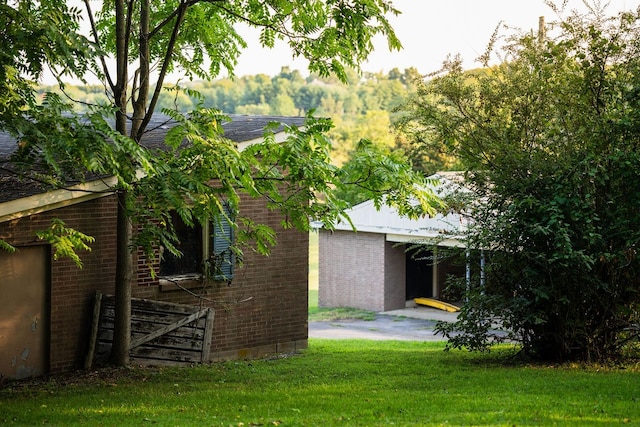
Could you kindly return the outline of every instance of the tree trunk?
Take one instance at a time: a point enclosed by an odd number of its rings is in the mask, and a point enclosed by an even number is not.
[[[127,214],[127,204],[128,192],[121,189],[118,193],[116,273],[114,315],[114,331],[112,348],[110,356],[110,362],[121,367],[129,364],[129,351],[131,336],[131,294],[133,275],[132,253],[130,247],[132,232],[132,227]],[[128,62],[127,46],[128,42],[128,26],[130,10],[125,10],[125,0],[115,0],[116,18],[116,56],[117,78],[114,90],[115,103],[117,108],[116,115],[116,130],[123,135],[127,135],[127,123],[126,110],[127,106]]]
[[[131,294],[133,275],[132,255],[129,244],[132,236],[132,227],[126,211],[126,204],[128,195],[126,191],[119,191],[118,196],[117,237],[116,274],[114,313],[114,333],[110,359],[111,363],[120,366],[125,366],[129,364],[129,352],[131,337]]]

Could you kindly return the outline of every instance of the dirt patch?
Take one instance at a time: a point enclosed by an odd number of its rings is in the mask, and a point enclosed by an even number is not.
[[[148,372],[152,371],[153,368],[149,368],[141,369],[125,367],[102,367],[97,369],[87,370],[81,370],[70,372],[49,375],[45,375],[34,378],[15,380],[5,378],[0,380],[0,390],[7,389],[17,390],[24,389],[32,389],[45,390],[49,388],[54,389],[61,386],[85,385],[95,385],[114,386],[121,381],[146,381]]]

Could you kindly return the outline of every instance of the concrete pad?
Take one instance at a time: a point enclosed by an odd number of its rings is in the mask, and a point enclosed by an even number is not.
[[[455,322],[458,314],[421,306],[414,307],[378,313],[374,320],[347,319],[334,321],[326,321],[310,322],[308,326],[308,334],[310,338],[345,339],[398,340],[435,341],[444,341],[443,335],[436,335],[433,330],[437,321]]]
[[[456,322],[459,312],[451,312],[423,306],[414,306],[416,307],[411,307],[383,312],[380,314],[395,316],[401,316],[418,319],[439,321]]]

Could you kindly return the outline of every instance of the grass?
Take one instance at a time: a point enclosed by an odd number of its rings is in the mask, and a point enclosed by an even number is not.
[[[318,242],[319,236],[318,232],[310,231],[309,234],[309,290],[315,290],[317,295],[319,284],[318,265],[319,267],[319,247]]]
[[[375,312],[364,310],[344,307],[334,308],[317,308],[319,307],[311,308],[310,306],[308,321],[334,321],[346,319],[375,320],[376,316]]]
[[[359,309],[342,307],[336,308],[322,308],[318,307],[318,289],[309,289],[309,312],[308,321],[331,321],[347,319],[375,320],[376,314],[375,312]]]
[[[466,425],[598,425],[640,424],[640,384],[637,366],[615,369],[579,366],[528,366],[511,363],[510,350],[505,348],[486,354],[474,354],[456,351],[444,352],[442,343],[312,339],[308,351],[298,356],[281,359],[223,363],[189,368],[164,368],[99,371],[90,375],[55,378],[43,383],[19,384],[0,390],[0,425],[126,426],[154,425],[165,426],[252,426],[271,425],[294,426],[377,426],[388,425],[413,426]]]
[[[309,288],[309,312],[308,321],[331,321],[347,319],[375,320],[376,314],[375,312],[359,309],[342,307],[336,308],[322,308],[318,307],[318,289],[313,289]]]
[[[0,390],[0,425],[29,426],[208,426],[378,426],[387,425],[410,426],[473,425],[498,426],[527,425],[573,425],[577,426],[640,425],[640,363],[617,368],[579,365],[541,366],[515,363],[511,348],[501,347],[485,355],[458,351],[443,352],[444,343],[423,342],[309,339],[309,350],[295,357],[221,363],[187,368],[155,368],[109,369],[28,382],[10,383]],[[316,288],[310,290],[310,320],[315,316],[340,315],[339,310],[318,309]],[[358,311],[342,308],[342,315],[355,316]]]

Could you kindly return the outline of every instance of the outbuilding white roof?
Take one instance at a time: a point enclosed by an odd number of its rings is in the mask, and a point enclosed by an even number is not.
[[[467,221],[465,216],[459,213],[438,214],[434,217],[425,217],[418,219],[411,219],[400,215],[395,208],[384,205],[378,210],[374,205],[373,201],[369,200],[355,206],[345,212],[350,219],[357,232],[365,232],[385,234],[387,241],[396,242],[415,242],[426,241],[430,243],[436,243],[443,246],[462,246],[462,233],[466,229]],[[439,173],[429,178],[438,180],[433,189],[436,194],[443,194],[462,189],[459,185],[443,173]],[[349,221],[343,221],[334,225],[335,230],[354,231]]]

